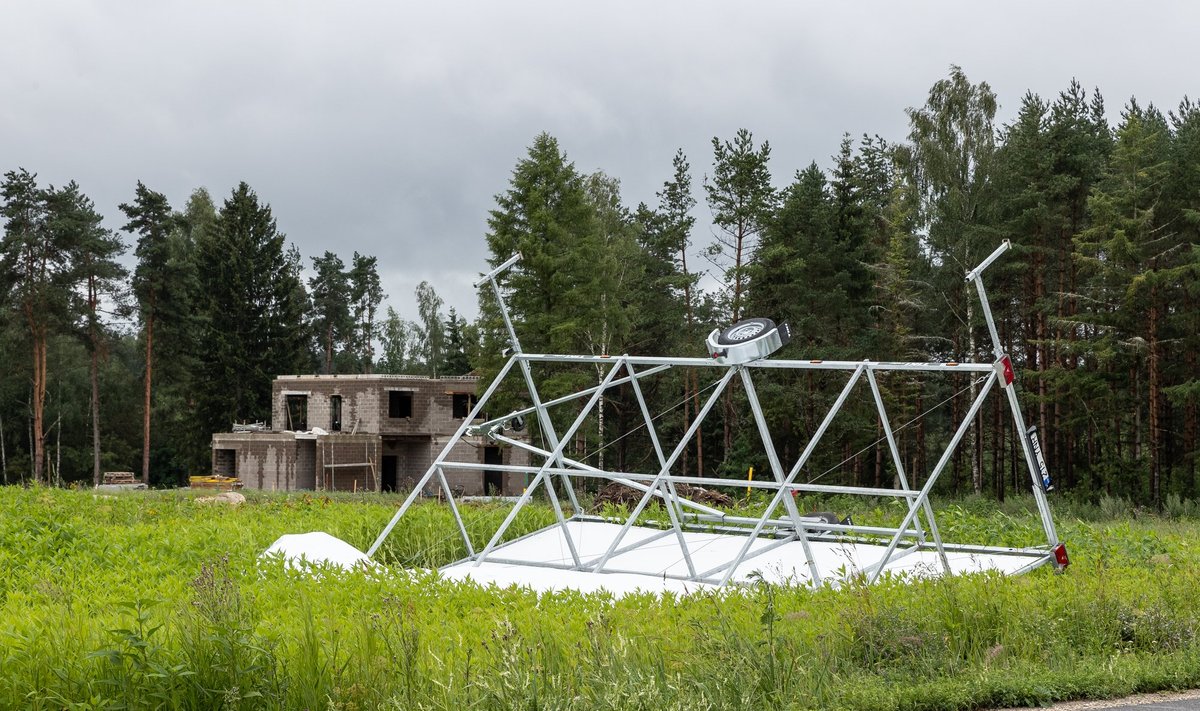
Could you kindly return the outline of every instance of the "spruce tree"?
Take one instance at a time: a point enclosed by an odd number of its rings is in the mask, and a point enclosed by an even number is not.
[[[527,154],[514,168],[508,189],[496,197],[497,207],[490,212],[487,240],[492,254],[491,264],[497,265],[519,251],[522,256],[521,262],[502,276],[502,284],[508,293],[509,308],[518,325],[523,348],[530,352],[578,352],[585,347],[584,325],[575,309],[579,301],[572,292],[593,280],[595,268],[577,255],[580,243],[594,232],[595,213],[585,191],[583,179],[562,152],[556,139],[543,132],[536,137]]]
[[[468,342],[467,323],[451,306],[444,324],[444,334],[443,361],[441,369],[443,375],[452,376],[467,375],[471,370]]]
[[[200,367],[205,385],[198,397],[199,412],[209,432],[225,430],[232,422],[267,419],[271,412],[271,380],[281,374],[297,372],[307,361],[305,314],[309,308],[300,275],[300,256],[294,249],[285,251],[285,236],[278,231],[270,206],[260,203],[256,194],[243,181],[224,202],[214,229],[196,244],[202,295],[204,346],[200,351]]]
[[[373,256],[361,255],[356,251],[353,256],[351,269],[348,274],[351,298],[351,314],[353,322],[352,338],[350,346],[360,371],[371,374],[374,362],[374,340],[377,336],[378,326],[376,320],[378,308],[385,296],[383,292],[377,268],[377,258]]]

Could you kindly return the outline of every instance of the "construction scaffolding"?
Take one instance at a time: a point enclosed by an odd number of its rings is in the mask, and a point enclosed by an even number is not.
[[[320,464],[316,489],[332,491],[339,490],[338,481],[338,473],[361,474],[361,477],[352,475],[348,486],[343,478],[341,490],[357,491],[361,488],[370,491],[379,491],[380,485],[377,468],[380,457],[381,442],[379,437],[374,435],[341,434],[331,433],[317,436],[317,446]],[[344,455],[348,449],[355,453],[346,460],[339,461],[337,456],[340,449]],[[362,457],[356,456],[361,439]],[[363,483],[359,486],[360,477]]]

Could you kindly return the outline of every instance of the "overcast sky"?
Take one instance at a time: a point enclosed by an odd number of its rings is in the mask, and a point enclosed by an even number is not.
[[[76,179],[114,227],[139,178],[180,208],[194,188],[205,185],[219,203],[243,179],[272,207],[280,228],[307,258],[331,249],[348,262],[353,251],[376,255],[390,305],[414,319],[413,288],[429,279],[448,304],[471,316],[477,308],[470,284],[486,264],[486,215],[536,133],[551,132],[581,172],[601,170],[622,180],[625,203],[653,202],[678,147],[690,157],[698,196],[696,243],[709,240],[709,223],[699,186],[711,162],[711,141],[745,127],[772,144],[772,171],[779,186],[813,159],[826,168],[843,132],[905,138],[905,107],[922,105],[930,85],[958,63],[972,81],[987,80],[999,96],[1001,122],[1010,119],[1027,89],[1052,98],[1075,77],[1106,97],[1111,120],[1131,95],[1167,110],[1185,95],[1200,96],[1200,5],[1189,2],[612,2],[395,2],[12,0],[0,4],[0,172],[25,167],[55,186]]]

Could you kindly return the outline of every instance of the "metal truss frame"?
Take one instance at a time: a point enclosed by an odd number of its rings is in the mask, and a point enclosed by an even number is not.
[[[884,548],[882,556],[862,571],[871,582],[879,578],[890,563],[918,551],[935,551],[943,573],[951,574],[950,552],[1025,557],[1021,572],[1047,563],[1064,564],[1065,551],[1060,544],[1017,396],[1011,361],[1002,349],[981,277],[984,270],[1011,246],[1007,240],[965,278],[976,287],[993,346],[994,363],[887,362],[762,359],[740,364],[723,364],[705,358],[531,354],[522,351],[496,277],[519,261],[518,254],[484,276],[476,285],[489,284],[499,304],[513,352],[462,424],[366,553],[373,556],[414,501],[435,482],[449,504],[468,555],[452,565],[478,566],[487,562],[600,573],[643,572],[613,567],[613,558],[673,536],[680,549],[687,572],[662,576],[715,585],[728,585],[743,562],[788,543],[801,543],[809,580],[814,586],[833,579],[834,571],[820,569],[811,549],[815,542],[855,540]],[[940,536],[929,495],[992,389],[998,384],[1004,392],[1028,470],[1046,544],[1020,548],[945,543]],[[983,382],[921,488],[912,488],[875,375],[892,370],[938,374],[971,373]],[[798,479],[846,400],[860,382],[870,390],[895,472],[896,488],[819,484]],[[735,378],[740,380],[770,467],[771,478],[746,482],[671,473],[686,446]],[[469,434],[482,434],[494,441],[529,452],[532,465],[488,464],[487,469],[526,474],[531,480],[482,549],[474,549],[445,472],[483,469],[478,462],[455,461],[450,457],[456,443]],[[786,467],[775,447],[757,395],[754,375],[762,369],[841,371],[848,374],[845,385],[796,460]],[[631,387],[658,463],[652,472],[626,472],[598,468],[566,456],[566,447],[609,389],[626,385]],[[669,452],[664,446],[639,381],[672,368],[710,369],[720,376],[684,434]],[[574,521],[614,521],[587,514],[580,505],[574,483],[587,478],[618,482],[642,493],[602,555],[581,554],[568,524]],[[900,498],[908,509],[898,527],[839,524],[801,515],[793,498],[797,491]],[[571,559],[534,562],[504,558],[502,540],[521,511],[541,487],[555,513],[556,523],[531,535],[558,528]],[[774,492],[760,517],[735,516],[679,495],[679,484],[746,487]],[[587,363],[605,374],[597,385],[543,402],[531,370],[534,363]],[[699,565],[685,533],[697,531],[727,533],[745,537],[736,554],[713,565]],[[474,425],[496,390],[516,370],[524,381],[532,406]],[[669,520],[659,523],[662,530],[627,543],[628,534],[653,499],[660,503]],[[546,442],[542,448],[503,433],[510,421],[528,415],[535,416]],[[571,424],[559,432],[548,413],[552,407],[586,399]],[[555,483],[567,500],[561,501]]]

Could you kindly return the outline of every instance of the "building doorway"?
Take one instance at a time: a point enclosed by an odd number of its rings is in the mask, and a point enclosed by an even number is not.
[[[397,486],[398,458],[396,455],[382,455],[381,490],[384,492],[395,492]]]
[[[503,495],[503,472],[495,470],[484,470],[484,494],[490,496],[498,496]],[[484,447],[484,464],[503,464],[503,457],[500,447],[492,446]]]

